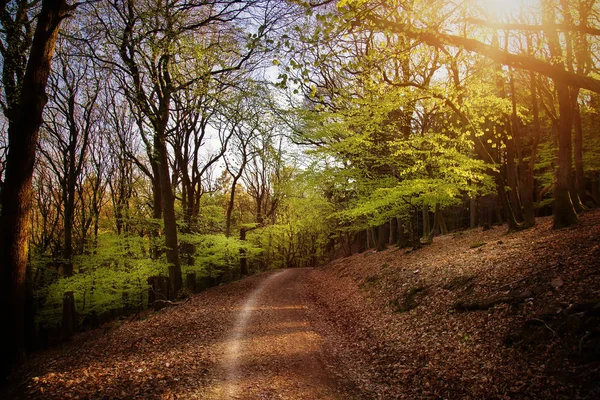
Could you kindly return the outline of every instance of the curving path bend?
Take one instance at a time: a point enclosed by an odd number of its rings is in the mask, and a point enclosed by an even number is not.
[[[211,397],[221,399],[348,399],[352,397],[340,388],[335,377],[330,374],[325,366],[321,336],[313,329],[310,319],[310,304],[304,292],[304,280],[309,270],[305,269],[287,269],[269,276],[256,287],[238,308],[234,325],[224,347],[220,371],[221,378],[217,380]]]

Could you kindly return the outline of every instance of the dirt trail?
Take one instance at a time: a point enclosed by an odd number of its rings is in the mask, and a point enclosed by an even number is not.
[[[237,310],[235,324],[225,345],[220,374],[225,380],[219,382],[218,378],[211,397],[225,399],[347,399],[350,395],[341,393],[333,378],[326,370],[323,357],[322,339],[311,325],[308,308],[310,303],[305,296],[304,284],[306,276],[310,270],[304,269],[292,269],[278,272],[268,277],[248,296]]]
[[[354,398],[347,391],[354,387],[347,383],[339,384],[346,372],[339,373],[332,343],[336,343],[315,306],[309,277],[315,272],[310,269],[292,269],[280,271],[267,272],[211,289],[194,296],[186,304],[161,310],[144,320],[127,322],[105,331],[97,330],[78,335],[72,341],[32,356],[0,391],[0,399],[131,399],[156,400],[289,399],[333,400]]]

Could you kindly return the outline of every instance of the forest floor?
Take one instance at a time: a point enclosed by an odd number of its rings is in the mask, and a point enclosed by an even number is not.
[[[142,321],[125,322],[106,327],[105,331],[97,330],[77,335],[72,342],[51,350],[33,355],[24,366],[11,377],[6,387],[0,389],[0,398],[21,399],[268,399],[339,400],[356,398],[351,385],[344,383],[333,374],[334,367],[328,360],[321,335],[315,330],[316,312],[308,295],[307,281],[312,269],[288,269],[267,272],[202,292],[183,304],[161,310]]]
[[[595,399],[600,398],[600,210],[582,214],[581,223],[574,228],[552,231],[550,218],[539,218],[536,228],[508,234],[505,227],[477,229],[436,237],[432,244],[417,250],[391,248],[380,252],[369,251],[338,260],[320,268],[271,271],[205,291],[184,304],[159,311],[143,321],[124,322],[77,335],[69,344],[33,355],[0,391],[0,398],[53,399],[83,398],[227,399]]]

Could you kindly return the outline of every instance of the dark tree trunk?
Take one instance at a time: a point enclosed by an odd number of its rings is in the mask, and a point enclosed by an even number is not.
[[[469,213],[470,219],[469,217],[470,225],[471,230],[477,226],[476,215],[476,203],[477,203],[475,198],[470,198],[469,203]]]
[[[23,358],[26,272],[29,232],[29,219],[31,210],[32,180],[39,131],[42,121],[42,113],[47,100],[45,92],[60,23],[65,17],[69,8],[64,0],[43,0],[19,97],[19,103],[8,129],[9,149],[7,158],[2,200],[2,214],[0,218],[0,275],[3,316],[3,337],[0,341],[3,377]]]
[[[558,95],[559,107],[560,116],[559,116],[558,139],[559,144],[558,153],[558,163],[555,174],[556,178],[555,182],[553,210],[554,218],[553,228],[558,229],[574,225],[578,222],[578,217],[575,211],[571,198],[570,192],[572,156],[571,134],[572,126],[572,109],[569,92],[569,88],[563,83],[555,82]]]
[[[398,231],[399,233],[399,223],[398,218],[393,218],[390,222],[390,230],[389,243],[390,245],[394,245],[398,244],[399,238]]]
[[[73,262],[72,258],[73,254],[73,235],[74,213],[74,202],[70,201],[65,204],[64,217],[64,237],[63,260],[62,264],[63,266],[63,276],[67,277],[71,277],[73,274]]]
[[[577,190],[576,173],[574,168],[572,168],[572,177],[570,181],[570,189],[569,187],[571,199],[575,212],[578,214],[586,210],[580,198]]]
[[[63,276],[68,277],[73,276],[73,235],[75,206],[76,184],[77,175],[76,164],[76,148],[78,133],[74,125],[70,125],[70,142],[67,150],[68,154],[68,163],[65,167],[66,176],[65,177],[65,184],[63,187],[64,209],[64,218],[63,222],[64,232],[63,265]],[[74,94],[69,97],[69,119],[74,116]]]
[[[404,222],[403,222],[399,220],[398,223],[398,246],[401,248],[407,247],[409,244],[409,236],[405,228]]]
[[[558,132],[558,158],[555,173],[553,212],[553,228],[558,229],[574,225],[579,221],[574,208],[570,193],[572,174],[572,146],[573,106],[570,90],[568,84],[558,79],[554,79],[559,108]],[[554,66],[565,70],[564,55],[557,31],[548,28],[545,32],[548,38],[548,45]],[[555,10],[550,2],[542,2],[543,23],[551,23],[556,20]]]
[[[514,135],[518,132],[514,132],[512,128],[516,125],[516,101],[513,90],[512,96],[513,110],[513,118],[505,117],[503,126],[497,128],[502,130],[502,140],[505,144],[505,156],[504,165],[501,166],[501,184],[498,188],[504,210],[510,230],[516,229],[522,220],[521,206],[518,193],[515,158],[515,150]],[[498,67],[497,87],[501,98],[507,98],[503,79],[500,74],[502,68]],[[513,85],[512,74],[511,72],[510,84]]]
[[[498,174],[496,178],[496,187],[499,201],[510,231],[518,229],[519,225],[514,215],[508,196],[504,187],[504,180],[501,174]],[[499,213],[498,217],[500,223],[503,221]]]
[[[226,226],[225,233],[226,237],[229,237],[231,232],[231,222],[232,214],[234,206],[235,199],[235,195],[237,183],[242,176],[248,162],[247,154],[247,150],[248,142],[240,138],[242,143],[241,148],[242,156],[242,160],[238,170],[235,174],[229,168],[229,166],[226,162],[226,166],[228,173],[233,177],[230,196],[226,213]],[[261,221],[256,220],[260,225]],[[260,211],[259,214],[260,217]]]
[[[231,220],[234,207],[235,203],[235,195],[237,183],[242,173],[243,169],[241,167],[239,173],[234,175],[233,178],[230,196],[226,212],[226,220],[225,237],[229,237],[231,233]]]
[[[365,231],[360,231],[355,233],[354,232],[353,241],[350,247],[350,253],[353,254],[360,253],[364,252],[366,248],[366,244],[364,243],[366,242]]]
[[[507,182],[510,189],[508,192],[508,198],[515,221],[519,223],[524,220],[519,195],[519,190],[517,182],[517,167],[515,161],[515,142],[514,135],[519,134],[513,129],[512,133],[513,137],[512,139],[506,139],[506,155],[507,159],[506,162]]]
[[[434,237],[438,231],[439,230],[441,230],[440,226],[441,222],[441,211],[438,203],[435,207],[434,220],[433,226],[431,229],[427,237],[427,242],[430,243],[432,242]]]
[[[423,233],[422,235],[424,238],[428,236],[431,229],[429,215],[429,209],[427,205],[424,205],[422,209],[423,227]]]
[[[574,178],[571,183],[571,197],[575,210],[578,212],[584,211],[585,207],[582,202],[586,201],[583,161],[582,125],[579,104],[578,100],[580,89],[576,87],[570,87],[571,105],[573,115],[574,149],[574,159],[575,163],[574,174]],[[575,72],[580,75],[590,75],[587,67],[589,56],[589,44],[585,35],[580,35],[575,45],[575,35],[571,32],[565,32],[566,46],[566,66],[570,72]],[[571,13],[570,1],[566,0],[560,0],[565,25],[573,25],[573,16]],[[581,4],[578,8],[579,14],[579,23],[586,24],[591,10],[591,5],[586,6]]]
[[[195,273],[187,273],[186,276],[186,289],[190,291],[191,293],[195,293],[197,292],[196,275]]]
[[[160,144],[156,149],[157,154],[159,161],[159,172],[160,188],[163,205],[163,216],[165,235],[166,252],[167,261],[169,265],[169,275],[171,286],[171,296],[177,296],[182,287],[182,275],[179,256],[176,220],[174,206],[174,196],[172,190],[169,172],[166,144],[164,140],[159,140]]]
[[[523,186],[526,185],[526,174],[522,148],[522,138],[523,132],[520,121],[517,114],[517,103],[514,76],[511,69],[510,80],[512,109],[511,120],[512,141],[511,142],[514,146],[513,157],[510,159],[514,165],[515,155],[519,161],[513,169],[514,176],[509,178],[509,182],[514,179],[514,182],[511,186],[515,192],[511,199],[516,218],[520,223],[525,221],[524,210],[528,198],[522,199],[522,193],[526,192]],[[532,204],[527,205],[532,207]],[[508,146],[507,151],[508,154]]]
[[[531,227],[535,226],[536,220],[535,222],[534,190],[534,184],[535,164],[537,156],[537,151],[541,133],[541,129],[539,117],[539,108],[537,94],[537,85],[535,75],[532,71],[530,74],[530,86],[532,106],[533,126],[533,139],[531,147],[531,152],[528,165],[526,180],[522,186],[522,196],[524,211],[524,227]]]
[[[27,265],[26,280],[26,293],[25,316],[25,348],[27,352],[34,350],[37,346],[38,337],[37,332],[35,318],[37,311],[34,290],[36,281],[32,274],[31,262]],[[40,272],[40,268],[36,273]]]
[[[441,235],[445,235],[448,234],[448,230],[443,213],[441,210],[440,210],[438,218],[440,219],[438,220],[440,233]]]
[[[153,155],[150,161],[153,171],[152,187],[153,203],[153,220],[159,220],[163,218],[163,209],[161,188],[160,181],[160,176],[158,164],[156,161],[156,155]],[[151,230],[150,235],[156,239],[156,241],[152,246],[151,253],[153,259],[158,259],[162,253],[161,247],[158,243],[158,239],[160,235],[159,227],[153,223]],[[157,147],[155,139],[155,148]]]
[[[64,340],[70,339],[76,331],[76,312],[75,307],[74,292],[70,291],[64,293],[63,302],[63,309],[61,329],[61,338]]]
[[[586,200],[585,178],[584,174],[583,155],[583,133],[580,109],[576,96],[572,101],[573,103],[573,114],[574,142],[574,155],[575,177],[575,184],[576,192],[579,198],[580,202],[585,202]],[[579,91],[573,90],[572,93],[575,93]]]
[[[170,292],[170,278],[163,276],[155,276],[147,278],[147,281],[149,285],[148,294],[148,306],[152,307],[156,310],[159,310],[165,304],[160,300],[166,300],[172,297],[172,295]]]
[[[69,138],[66,144],[65,164],[64,165],[65,176],[63,177],[64,221],[63,275],[69,277],[73,275],[73,262],[72,258],[74,253],[73,236],[75,220],[75,209],[77,190],[77,180],[82,171],[83,162],[87,149],[91,122],[87,112],[92,110],[95,99],[89,102],[83,111],[84,122],[86,125],[84,129],[79,128],[76,120],[77,116],[76,96],[78,88],[76,85],[71,86],[70,83],[67,88],[68,94],[66,101],[67,104],[63,112],[66,119],[69,132]],[[85,238],[89,224],[86,226],[85,217],[82,226],[83,233],[82,242]],[[54,132],[59,138],[61,132]],[[81,148],[78,150],[78,142],[81,142]],[[83,244],[80,249],[83,250]]]
[[[381,251],[385,250],[389,241],[390,231],[390,227],[389,223],[384,223],[386,224],[383,224],[378,227],[377,242],[377,251]]]
[[[600,205],[600,173],[596,173],[596,175],[592,180],[592,184],[591,193],[595,203]]]
[[[154,176],[152,180],[153,219],[162,219],[162,198],[160,180],[160,174],[159,170],[158,163],[154,158],[151,161]],[[155,148],[158,147],[155,142]]]

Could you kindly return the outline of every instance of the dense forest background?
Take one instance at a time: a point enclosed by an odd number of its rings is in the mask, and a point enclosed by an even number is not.
[[[245,0],[191,2],[186,0],[66,2],[55,0],[0,2],[2,87],[0,132],[1,260],[3,288],[11,330],[4,342],[11,354],[42,345],[65,334],[65,313],[74,308],[77,318],[69,330],[94,327],[109,318],[146,308],[161,296],[173,300],[200,289],[268,268],[313,266],[339,256],[390,245],[420,247],[447,231],[506,223],[511,231],[533,227],[537,216],[554,215],[555,229],[577,224],[577,214],[599,203],[600,190],[598,45],[600,6],[593,0],[491,1],[393,1],[349,0],[320,2]]]

